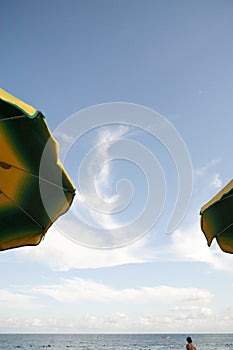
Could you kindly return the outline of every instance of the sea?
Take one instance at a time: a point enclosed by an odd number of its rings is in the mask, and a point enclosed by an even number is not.
[[[0,350],[12,350],[16,349],[33,350],[47,349],[56,350],[72,350],[76,349],[83,350],[153,350],[186,350],[186,337],[190,335],[193,341],[196,346],[197,350],[233,350],[233,334],[0,334]]]

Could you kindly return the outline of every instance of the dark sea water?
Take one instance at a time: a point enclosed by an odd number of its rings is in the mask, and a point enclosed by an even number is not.
[[[4,350],[23,349],[27,350],[32,349],[38,350],[42,349],[61,350],[72,350],[76,349],[85,350],[99,350],[103,349],[120,350],[175,350],[185,349],[186,341],[186,337],[190,335],[198,350],[233,350],[233,334],[165,334],[120,334],[116,335],[78,334],[0,334],[0,350]]]

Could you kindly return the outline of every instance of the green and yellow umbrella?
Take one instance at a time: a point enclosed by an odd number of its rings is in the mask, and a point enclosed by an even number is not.
[[[205,235],[207,240],[208,246],[210,246],[214,237],[215,237],[221,249],[225,252],[229,253],[233,253],[233,180],[231,180],[219,193],[206,204],[201,208],[201,228]]]
[[[0,250],[4,250],[27,245],[38,245],[48,229],[57,218],[68,210],[71,204],[75,194],[75,189],[72,183],[58,159],[58,147],[57,142],[53,138],[48,128],[44,117],[41,112],[21,101],[8,93],[0,88]],[[42,157],[43,159],[43,167],[47,171],[43,171],[42,178],[40,170]],[[41,190],[47,195],[41,196]]]

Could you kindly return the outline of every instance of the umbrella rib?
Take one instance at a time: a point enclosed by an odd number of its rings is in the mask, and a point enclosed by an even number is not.
[[[229,225],[221,231],[218,233],[217,233],[216,237],[220,236],[220,235],[230,228],[232,225],[233,227],[233,223],[232,223]]]
[[[229,198],[233,196],[233,194],[232,194],[225,196],[225,197],[220,199],[219,201],[222,201]]]
[[[43,230],[44,233],[45,229],[28,213],[19,205],[11,198],[6,194],[0,190],[0,193],[13,203],[15,203],[13,204],[17,207],[27,215],[35,224]]]
[[[29,175],[38,179],[54,186],[64,191],[68,192],[73,193],[73,191],[67,188],[65,188],[54,183],[41,177],[34,174],[27,170],[21,168],[14,165],[3,162],[0,161],[0,167],[1,167],[8,170],[9,169],[12,167],[25,173],[29,174]]]
[[[9,117],[1,119],[0,118],[0,122],[10,120],[19,119],[26,118],[26,115],[23,114],[23,115]]]
[[[73,193],[73,191],[69,189],[63,187],[53,183],[54,182],[52,182],[41,177],[29,172],[30,171],[24,171],[26,172],[32,176],[38,178],[38,179],[54,186],[64,191],[68,192]],[[23,171],[25,170],[19,169]]]

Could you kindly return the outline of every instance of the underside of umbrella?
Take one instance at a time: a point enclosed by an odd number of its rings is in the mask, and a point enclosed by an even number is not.
[[[57,218],[68,210],[75,194],[75,189],[58,158],[58,144],[52,136],[48,128],[44,117],[41,112],[19,100],[0,88],[0,250],[18,247],[28,245],[38,245],[48,229]],[[43,155],[43,167],[47,172],[43,171],[43,178],[40,171],[42,155]],[[41,197],[41,187],[46,194],[46,199]],[[46,147],[46,154],[43,153]]]
[[[213,238],[217,238],[216,239],[221,249],[225,252],[229,253],[233,253],[233,180],[231,180],[216,196],[201,208],[201,227],[206,237],[209,246],[211,245]]]

